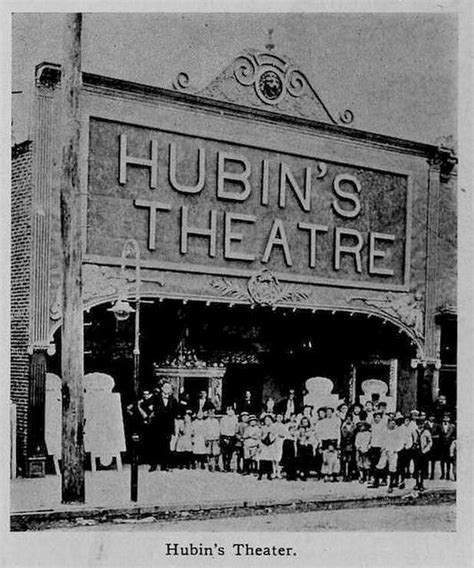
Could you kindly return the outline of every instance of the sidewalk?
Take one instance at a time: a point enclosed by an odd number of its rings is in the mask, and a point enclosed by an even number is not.
[[[377,501],[390,502],[417,498],[418,494],[413,491],[414,480],[409,480],[405,490],[395,489],[392,494],[387,494],[387,488],[369,489],[364,485],[357,482],[343,483],[327,483],[310,479],[306,481],[266,480],[258,481],[255,477],[229,473],[210,472],[198,470],[175,470],[168,472],[149,472],[146,466],[139,467],[138,503],[130,502],[130,470],[126,465],[122,471],[108,471],[86,472],[86,503],[79,505],[66,505],[61,503],[61,481],[59,476],[48,476],[44,478],[30,479],[19,478],[11,481],[11,523],[28,520],[71,519],[79,517],[156,514],[172,514],[179,511],[246,508],[251,507],[279,506],[316,503],[327,506],[377,506]],[[449,481],[435,480],[426,482],[426,495],[448,495],[454,500],[456,483]]]

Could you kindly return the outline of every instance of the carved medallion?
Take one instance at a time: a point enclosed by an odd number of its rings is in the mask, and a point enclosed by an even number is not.
[[[265,102],[274,103],[281,97],[283,90],[283,82],[280,76],[273,69],[262,72],[256,84],[256,91],[258,96]]]
[[[282,285],[278,280],[268,269],[264,270],[254,275],[248,280],[246,285],[234,281],[227,278],[214,278],[211,282],[211,286],[218,291],[224,296],[236,300],[249,301],[254,304],[273,306],[279,303],[286,302],[301,302],[309,299],[309,293],[302,289],[291,284]]]
[[[262,272],[250,278],[247,284],[248,293],[252,300],[256,303],[264,305],[272,305],[277,302],[281,295],[281,290],[280,285],[276,277],[269,270],[263,270]]]

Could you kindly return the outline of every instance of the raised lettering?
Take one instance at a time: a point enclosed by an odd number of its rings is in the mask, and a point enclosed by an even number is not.
[[[328,232],[328,226],[324,225],[312,224],[314,223],[298,222],[298,228],[302,230],[307,230],[309,233],[309,240],[310,244],[309,251],[309,268],[315,268],[316,264],[316,236],[317,232]]]
[[[154,190],[157,186],[158,166],[158,142],[155,140],[151,140],[151,144],[150,159],[129,156],[127,153],[127,135],[121,134],[119,138],[119,183],[124,185],[127,181],[127,165],[132,165],[150,168],[150,188]]]
[[[281,246],[283,250],[285,261],[288,266],[292,266],[292,260],[283,223],[280,219],[275,219],[272,226],[262,259],[261,263],[268,263],[274,246]]]
[[[169,148],[169,177],[170,185],[177,191],[188,194],[196,194],[201,192],[204,187],[205,181],[205,149],[198,147],[198,175],[196,184],[192,186],[181,184],[177,181],[177,152],[175,143],[170,143]]]
[[[394,272],[392,269],[380,267],[375,267],[375,259],[377,258],[382,259],[386,257],[386,252],[382,250],[376,248],[377,244],[376,241],[395,242],[395,235],[391,234],[387,234],[374,232],[370,232],[369,235],[369,265],[368,270],[369,274],[374,274],[388,276],[393,276]]]
[[[216,257],[217,231],[217,210],[210,210],[210,215],[209,228],[191,227],[188,221],[188,206],[181,206],[181,228],[180,251],[181,254],[186,254],[188,251],[188,235],[209,238],[209,251],[208,253],[210,257]]]
[[[225,152],[218,152],[217,183],[217,197],[221,199],[236,201],[245,201],[249,196],[251,191],[251,187],[248,179],[251,171],[250,162],[243,156],[237,154]],[[230,172],[225,170],[226,161],[237,162],[243,166],[242,172]],[[226,181],[238,182],[243,187],[242,191],[233,191],[226,189],[225,184]]]
[[[355,218],[360,213],[361,207],[359,196],[357,194],[361,192],[361,187],[360,183],[356,177],[349,174],[339,174],[334,178],[333,187],[334,191],[339,198],[345,201],[350,201],[353,205],[353,209],[343,209],[337,199],[332,202],[332,206],[337,214],[345,218]],[[345,191],[341,186],[342,183],[348,183],[354,187],[357,193]]]
[[[262,180],[261,203],[263,205],[268,205],[269,199],[269,165],[268,161],[264,159],[262,162]]]
[[[362,265],[361,252],[363,245],[363,238],[360,232],[356,230],[350,229],[335,228],[335,270],[340,270],[341,254],[353,255],[355,260],[355,268],[358,273],[362,273]],[[341,242],[343,237],[348,237],[355,238],[358,242],[354,245],[342,245]]]
[[[149,210],[148,237],[148,250],[155,250],[156,246],[156,211],[171,211],[171,205],[166,203],[162,203],[148,200],[136,199],[134,202],[135,207],[141,208],[145,208]]]
[[[234,232],[232,229],[233,222],[255,223],[256,219],[255,215],[232,213],[226,212],[225,215],[224,238],[224,258],[229,259],[247,261],[251,261],[255,260],[255,255],[234,250],[232,250],[232,242],[242,242],[243,238],[243,234],[239,232]]]
[[[300,205],[303,210],[309,212],[311,205],[311,168],[309,167],[305,168],[305,185],[304,194],[299,187],[290,169],[283,161],[280,166],[280,176],[279,199],[279,207],[284,208],[286,204],[286,195],[287,181],[289,182],[297,198]]]

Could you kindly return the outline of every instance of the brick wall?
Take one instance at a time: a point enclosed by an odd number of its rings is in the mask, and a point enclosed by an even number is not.
[[[17,407],[17,441],[19,464],[23,461],[26,450],[27,416],[28,406],[28,380],[29,358],[27,351],[29,339],[30,262],[31,258],[31,239],[32,235],[31,220],[32,186],[32,148],[31,142],[27,141],[13,147],[12,152],[11,222],[11,398]]]

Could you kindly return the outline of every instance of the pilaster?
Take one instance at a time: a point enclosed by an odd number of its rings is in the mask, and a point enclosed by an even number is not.
[[[51,230],[51,208],[54,160],[53,143],[55,120],[54,95],[60,80],[60,68],[56,65],[44,63],[36,67],[36,82],[33,153],[32,233],[32,247],[30,277],[31,289],[30,300],[30,344],[28,349],[30,356],[28,430],[27,450],[28,454],[27,476],[43,476],[46,453],[44,438],[44,415],[46,363],[46,354],[54,354],[54,347],[49,340],[49,279]]]

